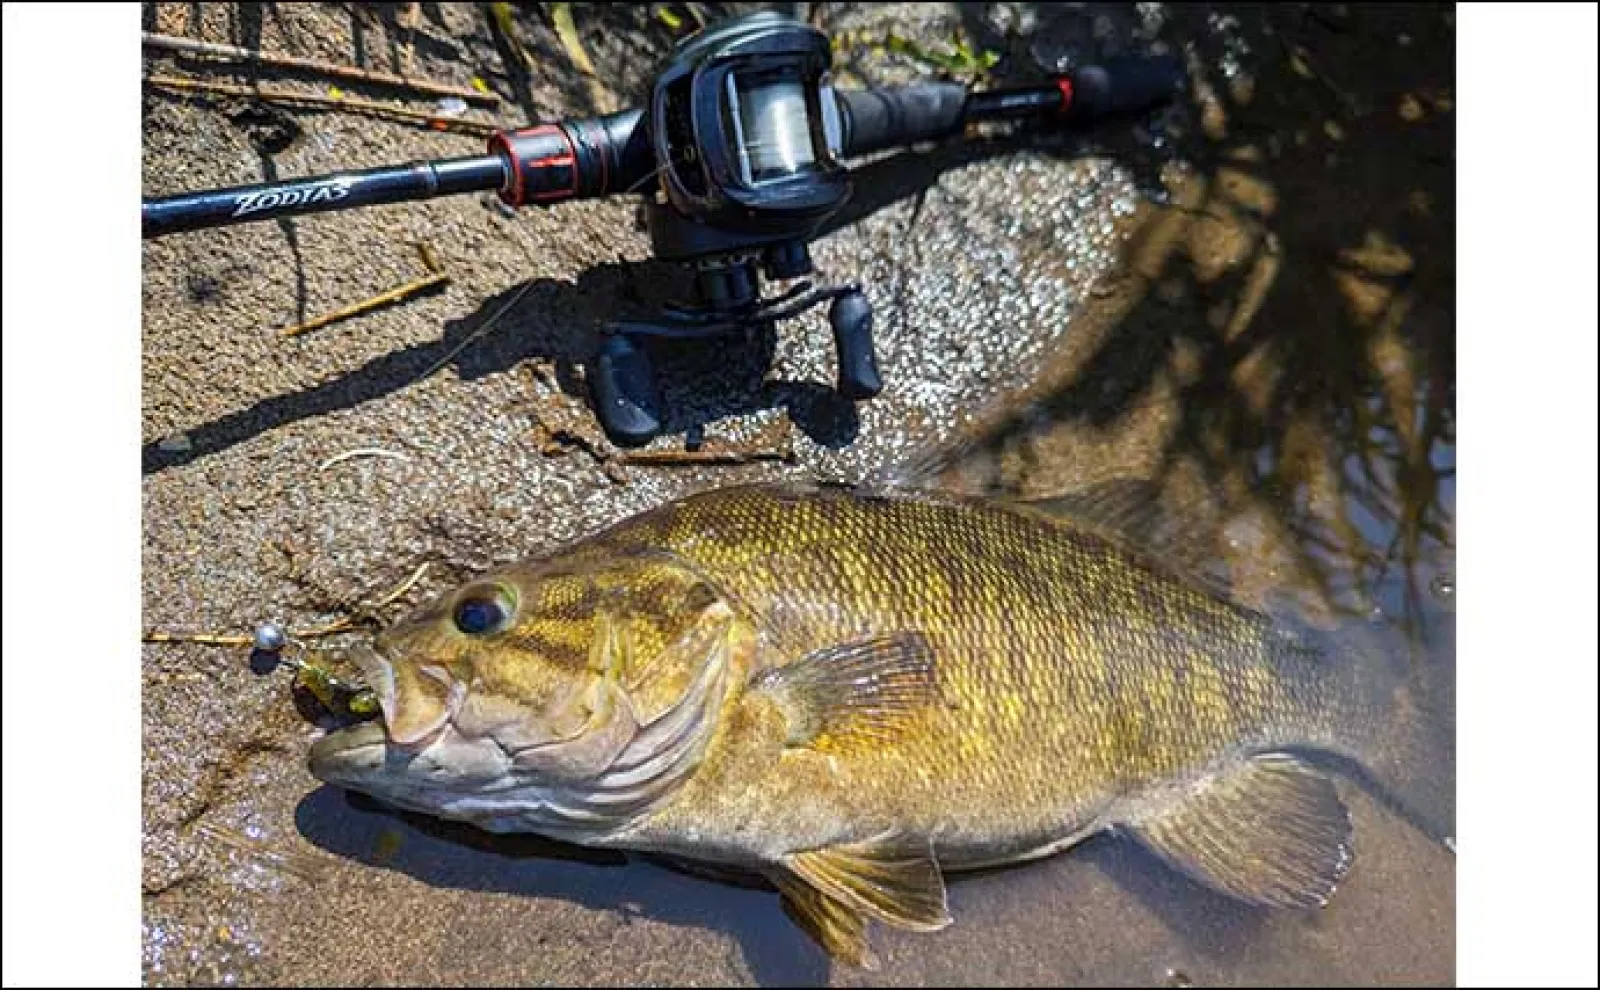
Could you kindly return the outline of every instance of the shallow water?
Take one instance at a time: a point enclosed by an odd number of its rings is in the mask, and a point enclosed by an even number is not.
[[[146,245],[146,613],[150,625],[242,629],[270,613],[307,627],[397,582],[424,558],[445,562],[419,595],[701,486],[817,472],[864,476],[925,446],[972,438],[945,462],[942,484],[1030,496],[1126,477],[1152,479],[1252,600],[1295,589],[1325,623],[1380,617],[1387,645],[1406,650],[1437,687],[1417,716],[1436,744],[1391,774],[1443,835],[1453,835],[1454,237],[1451,7],[1319,7],[1281,11],[1238,5],[905,5],[875,10],[839,3],[821,12],[827,30],[904,31],[933,46],[959,24],[976,43],[1046,67],[1162,42],[1192,55],[1197,98],[1157,122],[1082,143],[892,160],[864,175],[859,206],[816,250],[832,271],[875,280],[889,395],[848,415],[793,401],[799,464],[630,471],[620,486],[582,450],[546,458],[529,435],[535,421],[583,430],[584,414],[561,387],[564,314],[619,291],[611,244],[641,256],[621,206],[504,219],[470,201],[198,234]],[[874,928],[879,974],[833,966],[783,915],[772,893],[525,837],[499,837],[388,810],[317,784],[303,770],[311,729],[287,701],[283,680],[250,674],[243,657],[198,647],[145,647],[145,981],[150,984],[1215,985],[1433,985],[1454,983],[1454,853],[1359,785],[1344,788],[1356,818],[1357,865],[1327,909],[1300,915],[1248,909],[1176,876],[1128,841],[1103,836],[1048,861],[953,880],[951,929],[927,936]],[[147,98],[146,187],[151,194],[331,168],[474,152],[469,142],[331,117],[296,115],[307,136],[286,152],[266,152],[217,109]],[[204,37],[353,59],[390,57],[393,25],[332,9],[240,14],[203,4]],[[282,351],[265,332],[409,278],[403,251],[383,247],[395,232],[432,239],[458,278],[451,291]],[[463,56],[496,65],[495,43],[472,6],[445,4],[425,19],[415,57],[441,77]],[[600,71],[633,75],[664,29],[633,15],[587,36]],[[451,381],[414,377],[527,283],[535,287],[510,333],[463,353]],[[775,409],[719,409],[718,389],[680,396],[685,418],[736,440],[769,430]],[[831,378],[825,331],[810,330],[771,343],[777,373],[799,383]],[[587,89],[528,80],[535,111],[585,113]],[[904,78],[930,70],[865,50],[850,59],[866,78]],[[190,4],[147,5],[153,28],[189,35]],[[407,454],[318,470],[331,454],[377,444]],[[562,57],[549,29],[530,17],[522,29],[546,61]],[[580,26],[607,16],[578,4]],[[184,431],[188,450],[159,441]]]

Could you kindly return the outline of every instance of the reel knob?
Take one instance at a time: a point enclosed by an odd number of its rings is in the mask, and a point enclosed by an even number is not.
[[[602,425],[614,441],[623,446],[643,446],[661,432],[660,401],[649,357],[636,343],[623,334],[615,331],[604,334],[591,383],[596,413]]]
[[[853,400],[871,399],[882,391],[883,385],[877,366],[872,331],[873,308],[863,292],[856,290],[841,295],[832,302],[829,313],[838,359],[838,391],[847,398]]]

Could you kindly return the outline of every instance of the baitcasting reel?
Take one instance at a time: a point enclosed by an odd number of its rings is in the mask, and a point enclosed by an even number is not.
[[[512,207],[628,193],[645,194],[645,218],[656,257],[686,265],[695,275],[692,304],[663,310],[657,320],[615,320],[605,327],[589,381],[597,417],[615,442],[631,446],[646,443],[662,431],[661,401],[642,337],[711,338],[791,318],[827,302],[838,360],[838,389],[848,400],[869,400],[883,388],[874,352],[871,303],[858,285],[816,286],[803,278],[815,272],[808,246],[819,226],[846,203],[852,190],[844,159],[955,134],[969,122],[1002,119],[1078,122],[1146,109],[1172,96],[1183,83],[1181,64],[1170,58],[1119,59],[1035,85],[977,92],[957,83],[929,83],[904,88],[835,91],[830,80],[831,46],[822,32],[769,11],[726,21],[681,41],[653,86],[648,108],[495,133],[486,156],[428,162],[144,201],[143,236],[491,189]],[[763,294],[762,279],[799,280],[772,297]]]

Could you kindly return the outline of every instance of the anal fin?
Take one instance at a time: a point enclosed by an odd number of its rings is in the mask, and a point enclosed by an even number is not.
[[[1285,754],[1264,754],[1200,784],[1194,792],[1162,811],[1124,823],[1151,850],[1180,871],[1213,888],[1247,902],[1270,907],[1302,908],[1325,905],[1347,873],[1352,861],[1352,822],[1332,782],[1303,761]]]

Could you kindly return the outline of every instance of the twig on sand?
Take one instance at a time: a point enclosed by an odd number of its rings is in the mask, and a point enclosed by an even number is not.
[[[217,646],[247,646],[253,642],[253,638],[249,636],[203,633],[175,633],[158,630],[147,630],[142,637],[142,641],[148,643],[188,643]]]
[[[421,79],[399,76],[297,56],[272,54],[221,44],[145,32],[141,35],[144,47],[169,51],[306,71],[367,83],[385,85],[438,96],[453,96],[481,104],[497,107],[500,99],[492,93]]]
[[[152,75],[145,78],[146,83],[161,88],[257,99],[262,102],[350,111],[417,124],[430,129],[455,131],[487,137],[498,129],[494,126],[484,122],[423,112],[343,95],[334,97],[256,85],[248,86],[210,82],[163,75]]]
[[[143,632],[142,641],[146,643],[184,643],[200,645],[232,647],[251,646],[255,641],[253,636],[211,633],[186,633],[152,629]],[[324,638],[355,629],[361,620],[351,616],[346,616],[327,624],[310,629],[290,630],[285,634],[292,640],[308,640]]]
[[[623,464],[637,466],[655,466],[736,465],[767,461],[793,463],[795,459],[794,450],[785,448],[771,449],[756,449],[736,447],[715,449],[685,450],[651,450],[627,452],[617,455],[615,460]]]
[[[287,631],[286,636],[289,641],[325,638],[355,629],[364,622],[374,621],[373,612],[400,599],[421,579],[431,563],[424,561],[399,585],[376,600],[358,605],[348,614],[327,624],[309,629]],[[255,641],[254,636],[211,633],[179,633],[153,629],[143,632],[142,641],[146,643],[184,643],[213,646],[235,647],[252,645]]]
[[[447,274],[436,273],[408,283],[352,305],[301,324],[282,329],[280,335],[286,337],[298,336],[342,319],[362,314],[387,304],[399,301],[430,288],[448,283],[450,279]]]
[[[411,461],[410,457],[404,453],[378,448],[357,448],[340,453],[323,462],[319,467],[319,471],[325,471],[336,465],[358,457],[383,457],[403,461]]]
[[[629,451],[616,454],[611,459],[618,464],[654,467],[737,465],[764,462],[794,463],[797,457],[793,444],[792,424],[784,419],[780,435],[774,438],[770,437],[770,429],[746,442],[734,444],[715,440],[694,449],[661,449]]]
[[[280,336],[287,337],[298,336],[340,320],[359,315],[389,304],[397,302],[437,286],[448,284],[450,276],[441,270],[435,255],[429,245],[418,243],[417,248],[425,266],[430,270],[430,274],[346,307],[303,323],[280,330]]]
[[[424,560],[412,573],[407,579],[387,594],[371,604],[370,608],[382,607],[396,601],[409,591],[423,576],[431,564]]]

